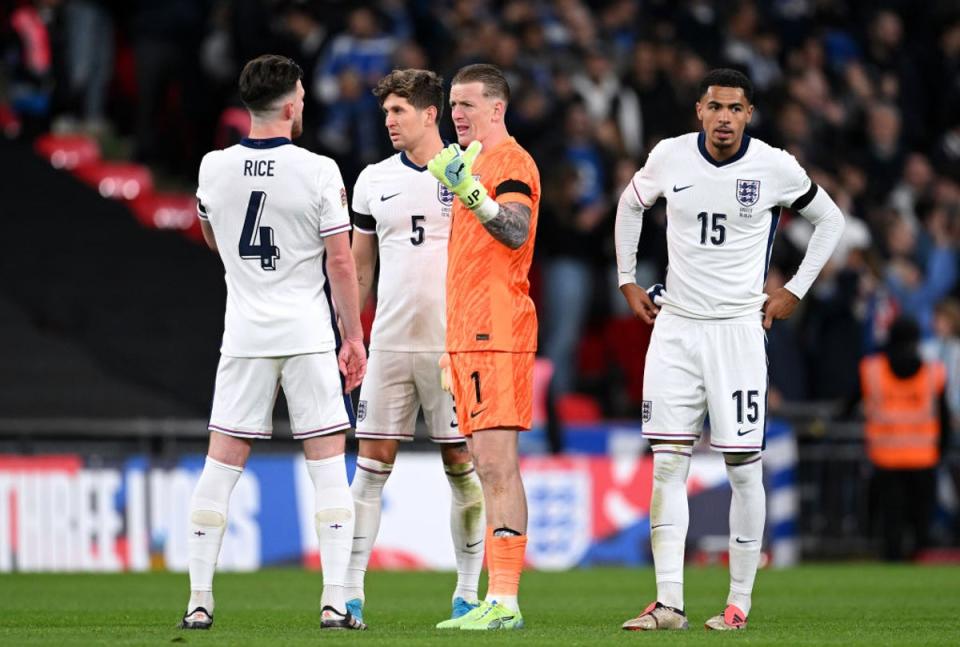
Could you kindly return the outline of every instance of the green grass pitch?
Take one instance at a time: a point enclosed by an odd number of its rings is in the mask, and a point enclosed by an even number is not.
[[[368,575],[366,620],[372,629],[363,633],[318,631],[320,575],[295,569],[274,569],[251,574],[221,574],[216,579],[217,606],[215,627],[208,632],[175,630],[186,600],[187,575],[165,573],[100,575],[0,574],[0,645],[316,645],[320,644],[427,645],[517,644],[558,646],[624,644],[696,645],[960,645],[960,567],[929,567],[848,564],[816,565],[760,573],[748,630],[719,634],[702,630],[702,622],[723,607],[728,575],[722,568],[688,569],[686,602],[691,628],[688,632],[639,633],[622,631],[619,624],[636,613],[655,595],[652,569],[593,569],[559,573],[531,572],[523,575],[521,602],[527,626],[523,631],[482,634],[434,631],[433,625],[448,615],[452,574],[375,572]]]

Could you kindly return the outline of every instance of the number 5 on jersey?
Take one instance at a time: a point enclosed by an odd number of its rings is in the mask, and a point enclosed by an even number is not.
[[[252,191],[250,197],[239,243],[239,253],[242,259],[259,259],[262,269],[266,271],[276,270],[276,259],[280,258],[280,252],[278,247],[274,245],[273,228],[259,225],[266,201],[266,193],[262,191]]]

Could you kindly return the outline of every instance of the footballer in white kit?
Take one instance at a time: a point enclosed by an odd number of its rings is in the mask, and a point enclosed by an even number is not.
[[[378,241],[380,264],[376,311],[371,334],[369,361],[357,408],[357,438],[412,440],[418,411],[422,405],[430,439],[437,443],[465,442],[459,431],[452,396],[441,388],[437,366],[445,347],[445,286],[448,242],[453,195],[421,166],[416,166],[403,151],[363,170],[355,184],[352,201],[355,235],[375,235]]]
[[[335,162],[296,146],[287,138],[243,139],[238,145],[206,154],[201,165],[198,193],[199,216],[210,223],[221,246],[221,257],[226,270],[227,296],[224,334],[209,429],[240,437],[270,437],[272,429],[272,412],[279,385],[285,390],[294,438],[301,439],[348,429],[352,426],[352,405],[345,394],[335,352],[340,343],[329,287],[326,283],[323,237],[351,230],[342,178]]]
[[[413,441],[418,413],[422,408],[430,440],[436,442],[451,491],[450,529],[457,566],[457,581],[451,599],[451,618],[461,618],[478,605],[477,592],[484,551],[483,499],[481,486],[464,438],[459,430],[452,396],[442,388],[439,361],[445,350],[447,252],[453,196],[427,169],[426,163],[444,148],[437,125],[443,109],[442,79],[430,70],[397,69],[381,79],[374,90],[384,113],[384,124],[397,154],[363,169],[353,190],[354,232],[352,251],[356,261],[361,303],[372,292],[378,259],[380,269],[367,375],[362,384],[357,414],[358,459],[352,487],[356,512],[355,536],[347,574],[347,607],[353,617],[363,619],[365,575],[379,529],[383,489],[393,469],[401,441]]]
[[[707,629],[745,629],[762,539],[766,511],[761,466],[766,416],[767,374],[765,331],[775,320],[789,317],[833,252],[843,230],[843,215],[828,195],[811,180],[792,155],[745,134],[752,112],[752,86],[745,76],[733,70],[713,70],[702,81],[696,110],[704,131],[660,141],[621,195],[616,218],[616,241],[619,284],[633,312],[654,326],[646,358],[642,410],[643,436],[650,440],[654,457],[654,483],[651,505],[651,535],[658,590],[657,600],[622,628],[634,630],[687,628],[683,604],[683,557],[688,519],[686,483],[693,443],[700,437],[705,417],[709,415],[711,448],[723,453],[733,493],[730,516],[730,592],[724,612],[706,621]],[[764,286],[780,214],[787,207],[809,220],[815,228],[805,256],[794,278],[767,296]],[[666,284],[646,292],[635,284],[636,256],[644,212],[661,196],[666,199],[668,262]]]
[[[354,528],[354,507],[346,476],[344,431],[352,426],[352,409],[347,393],[361,382],[367,361],[358,303],[358,286],[349,239],[350,224],[345,187],[335,162],[293,145],[292,140],[302,133],[303,91],[301,67],[285,56],[265,55],[247,62],[239,78],[239,93],[252,118],[249,135],[236,145],[206,154],[199,169],[198,212],[204,239],[224,264],[227,293],[224,333],[209,424],[210,440],[204,465],[189,504],[188,549],[191,596],[179,627],[186,629],[211,629],[214,617],[213,576],[228,519],[229,499],[251,453],[253,439],[271,437],[274,404],[280,387],[285,391],[294,438],[302,440],[306,469],[314,486],[314,516],[323,573],[320,629],[365,630],[365,626],[348,612],[344,590]],[[340,339],[336,313],[340,317],[345,337]]]

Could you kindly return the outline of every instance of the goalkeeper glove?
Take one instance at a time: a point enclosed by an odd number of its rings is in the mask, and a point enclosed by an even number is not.
[[[443,390],[452,393],[452,373],[450,365],[450,358],[449,353],[443,353],[440,358],[439,362],[439,366],[441,370],[441,386]]]
[[[499,213],[499,205],[487,200],[488,196],[486,189],[472,174],[473,164],[483,145],[475,139],[464,152],[457,144],[451,144],[439,152],[427,165],[431,174],[445,186],[459,197],[462,203],[473,211],[482,224],[489,221]]]

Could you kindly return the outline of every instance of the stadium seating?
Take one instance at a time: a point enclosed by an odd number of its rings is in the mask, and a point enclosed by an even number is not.
[[[143,165],[128,163],[102,162],[94,162],[74,169],[74,174],[83,181],[98,190],[101,196],[114,199],[131,201],[142,195],[153,192],[153,178],[150,169]]]
[[[166,229],[179,231],[192,240],[199,242],[203,240],[201,229],[196,213],[196,199],[194,195],[187,193],[145,193],[130,202],[130,206],[138,221],[144,226],[151,229]]]
[[[101,161],[101,154],[99,144],[94,138],[83,135],[66,135],[46,134],[37,138],[34,145],[35,151],[50,162],[56,168],[71,170]]]

